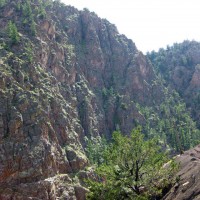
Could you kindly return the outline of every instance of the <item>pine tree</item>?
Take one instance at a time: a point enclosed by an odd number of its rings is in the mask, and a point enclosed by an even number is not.
[[[23,6],[22,4],[22,9],[23,15],[27,17],[31,17],[32,15],[32,11],[31,7],[30,2],[31,1],[27,0]]]
[[[32,35],[35,36],[36,34],[36,28],[34,20],[31,20],[30,30]]]
[[[20,39],[18,31],[16,25],[10,21],[9,20],[8,26],[7,30],[8,28],[8,35],[11,40],[11,43],[14,44],[18,43]]]
[[[24,18],[23,23],[27,29],[28,32],[32,34],[31,35],[35,36],[37,31],[36,30],[36,24],[34,20],[34,15],[32,10],[30,1],[29,0],[25,0],[27,1],[23,4],[25,5],[22,5],[22,10],[23,16]]]
[[[168,159],[166,153],[161,152],[157,139],[153,139],[145,141],[140,127],[133,130],[130,137],[124,136],[119,132],[114,132],[113,137],[113,142],[105,149],[106,153],[102,154],[104,162],[97,168],[96,172],[99,176],[99,181],[88,180],[88,183],[90,191],[87,198],[90,200],[100,200],[104,199],[109,200],[115,199],[118,200],[125,199],[146,200],[158,196],[162,193],[162,189],[166,187],[172,182],[171,178],[170,178],[177,168],[177,165],[173,161]],[[167,163],[167,168],[163,166]]]

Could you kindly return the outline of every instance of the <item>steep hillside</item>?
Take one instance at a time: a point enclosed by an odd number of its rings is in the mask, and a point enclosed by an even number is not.
[[[80,185],[79,179],[92,175],[92,173],[84,171],[89,162],[84,151],[84,137],[104,135],[109,139],[115,129],[119,129],[127,135],[133,127],[139,124],[143,125],[145,137],[159,136],[164,148],[170,147],[177,151],[189,148],[199,140],[199,132],[186,109],[178,94],[164,87],[161,79],[156,76],[151,64],[141,52],[137,50],[134,43],[123,35],[119,34],[115,26],[87,10],[79,11],[72,7],[64,5],[58,1],[26,0],[0,0],[0,7],[0,199],[85,199],[84,195],[87,189]]]
[[[177,43],[172,46],[165,49],[161,49],[157,52],[152,52],[148,54],[148,56],[153,64],[157,72],[160,73],[165,80],[167,85],[169,85],[177,91],[178,91],[182,98],[184,99],[189,110],[191,110],[192,116],[195,121],[197,121],[198,126],[200,126],[200,118],[199,114],[200,108],[200,92],[199,88],[200,84],[200,43],[193,41],[184,41],[183,43],[177,44]]]

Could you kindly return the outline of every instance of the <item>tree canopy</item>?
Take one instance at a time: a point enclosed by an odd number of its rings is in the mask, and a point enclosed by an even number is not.
[[[113,133],[113,142],[105,149],[106,153],[102,154],[105,157],[103,158],[104,162],[95,170],[99,177],[99,181],[92,180],[88,180],[87,182],[90,188],[90,192],[87,197],[90,200],[100,200],[107,199],[105,200],[113,199],[111,200],[134,199],[149,199],[153,197],[158,196],[162,193],[162,189],[169,185],[171,182],[171,177],[174,172],[176,168],[176,164],[168,158],[166,153],[161,152],[161,150],[156,139],[145,141],[141,132],[141,128],[139,127],[131,132],[130,136],[124,136],[119,132],[117,131]]]
[[[18,43],[20,39],[18,31],[16,26],[14,22],[13,24],[11,21],[9,21],[7,29],[9,38],[11,39],[11,43],[14,44]]]

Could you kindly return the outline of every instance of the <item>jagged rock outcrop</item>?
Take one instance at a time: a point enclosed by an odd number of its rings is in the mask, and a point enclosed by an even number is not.
[[[119,34],[115,26],[86,10],[80,11],[72,7],[66,6],[58,2],[44,1],[19,1],[9,1],[0,8],[0,34],[0,118],[0,199],[84,199],[87,190],[77,182],[80,171],[87,178],[87,173],[82,171],[89,164],[83,149],[85,136],[95,136],[105,134],[110,137],[113,130],[119,128],[127,134],[134,126],[133,120],[143,120],[133,101],[139,101],[143,104],[152,104],[149,89],[151,83],[155,78],[154,72],[144,55],[136,49],[134,42]],[[13,22],[18,29],[20,40],[13,44],[7,32],[9,20]],[[46,16],[40,17],[36,8],[38,4],[45,9]],[[25,21],[34,18],[36,32],[35,36],[32,28]]]
[[[136,47],[134,43],[123,35],[119,34],[115,26],[87,10],[79,11],[73,7],[64,5],[58,1],[24,0],[8,0],[0,9],[0,199],[10,200],[15,199],[75,199],[80,200],[85,199],[86,188],[79,183],[81,179],[93,176],[92,171],[85,170],[89,163],[84,151],[85,142],[84,137],[104,135],[109,139],[114,130],[119,129],[127,135],[135,125],[145,123],[144,117],[138,109],[137,104],[154,107],[159,112],[159,106],[166,97],[166,91],[155,75],[151,64],[146,58]],[[17,27],[19,39],[13,38],[13,32],[8,35],[8,25],[10,21]]]
[[[199,172],[200,164],[200,144],[193,149],[187,151],[183,154],[178,156],[177,157],[176,159],[179,164],[180,162],[180,167],[179,171],[176,175],[176,184],[172,187],[170,191],[163,199],[164,200],[184,200],[182,199],[189,200],[196,200],[200,199],[200,176]]]

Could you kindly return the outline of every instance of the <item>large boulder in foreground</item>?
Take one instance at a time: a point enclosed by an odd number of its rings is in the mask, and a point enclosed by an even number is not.
[[[200,172],[199,174],[200,168],[200,145],[199,145],[194,148],[185,152],[184,154],[177,156],[177,160],[180,164],[180,169],[178,173],[177,172],[177,177],[176,179],[177,183],[173,186],[169,192],[163,199],[166,200],[199,200],[200,198]]]

